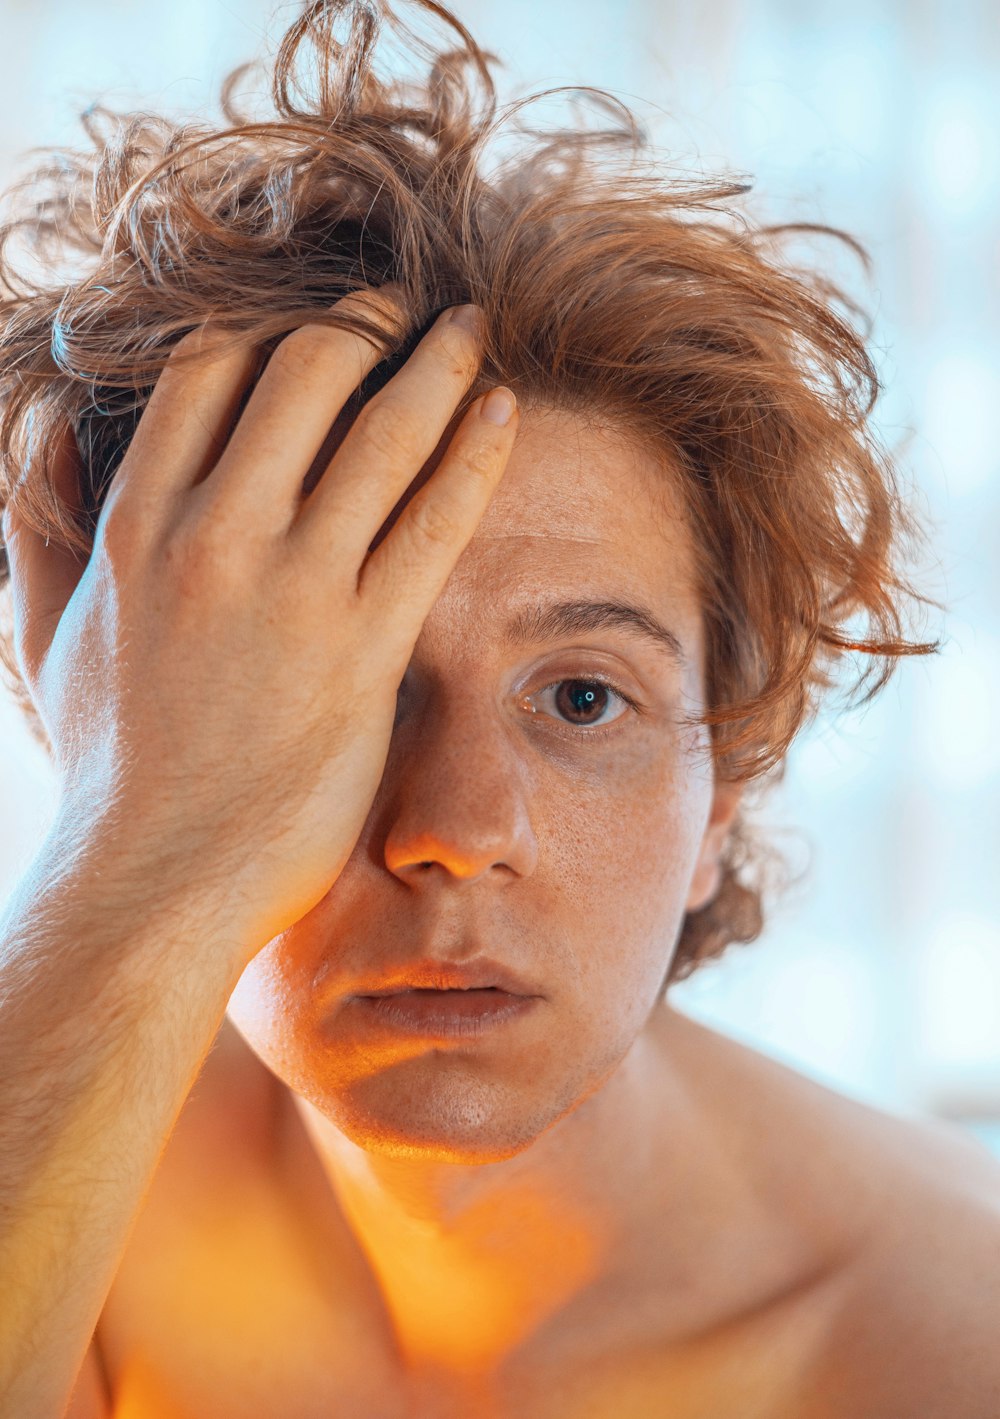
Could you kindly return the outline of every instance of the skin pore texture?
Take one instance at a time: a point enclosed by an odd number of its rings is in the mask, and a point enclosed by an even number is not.
[[[662,457],[577,414],[528,407],[499,489],[423,627],[400,691],[398,717],[380,789],[350,860],[324,901],[254,958],[231,999],[228,1017],[274,1075],[285,1083],[343,1213],[371,1266],[409,1370],[474,1376],[493,1369],[579,1298],[621,1296],[643,1278],[666,1187],[677,1201],[696,1182],[683,1151],[661,1158],[664,1118],[681,1134],[691,1107],[672,1068],[660,992],[685,911],[705,904],[718,886],[718,858],[739,792],[713,783],[707,730],[678,723],[703,703],[704,649],[688,539]],[[459,961],[487,953],[516,971],[540,999],[531,1012],[478,1039],[433,1044],[401,1037],[377,1048],[351,1028],[347,998],[362,983],[420,957]],[[517,611],[565,599],[628,600],[648,607],[680,639],[685,664],[627,628],[606,627],[527,645],[507,645],[503,628]],[[559,683],[605,675],[640,707],[598,687],[595,710],[575,711]],[[699,1176],[698,1211],[738,1202],[724,1170],[710,1198]],[[690,1264],[682,1241],[677,1266]]]
[[[120,1268],[98,1331],[115,1419],[345,1415],[379,1419],[715,1419],[911,1419],[930,1414],[993,1419],[997,1169],[963,1143],[869,1109],[657,1002],[684,912],[710,899],[738,791],[713,787],[704,732],[678,726],[703,695],[704,651],[685,528],[673,503],[666,459],[590,419],[524,404],[516,443],[493,500],[423,626],[403,682],[384,776],[354,851],[328,895],[252,960],[232,996],[219,1039],[186,1104]],[[539,997],[531,1011],[474,1040],[362,1037],[351,1024],[350,994],[420,959],[459,962],[482,954],[504,963]],[[502,629],[519,610],[566,598],[638,601],[678,636],[687,666],[620,626],[508,646]],[[559,682],[606,676],[642,708],[602,695],[584,715]],[[79,1406],[67,1419],[113,1412]],[[95,1355],[85,1384],[100,1385]],[[602,739],[578,721],[612,728]]]

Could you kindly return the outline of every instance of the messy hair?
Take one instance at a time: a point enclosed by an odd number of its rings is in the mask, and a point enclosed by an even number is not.
[[[315,0],[285,32],[272,64],[267,116],[254,118],[236,104],[245,64],[222,85],[220,127],[92,106],[81,117],[87,151],[55,149],[7,193],[0,238],[0,507],[16,496],[20,516],[44,535],[89,556],[103,500],[161,370],[181,336],[208,319],[258,351],[244,403],[280,338],[307,321],[383,336],[362,314],[330,310],[348,292],[397,282],[411,322],[351,399],[355,413],[393,374],[444,306],[473,301],[486,313],[481,366],[455,417],[486,389],[503,382],[528,402],[602,419],[658,450],[691,529],[705,636],[705,713],[717,778],[763,788],[781,778],[788,747],[850,663],[847,706],[866,704],[886,684],[900,656],[934,652],[940,644],[905,639],[904,602],[934,603],[902,577],[903,549],[924,535],[898,484],[898,469],[870,425],[879,383],[856,308],[827,276],[789,257],[802,224],[767,225],[749,215],[745,180],[666,169],[631,111],[605,90],[573,88],[612,121],[604,128],[525,129],[518,116],[526,103],[568,90],[549,89],[498,108],[489,52],[436,0],[409,0],[421,18],[445,22],[451,48],[428,44],[383,0]],[[784,859],[741,807],[725,849],[721,887],[712,902],[684,918],[668,980],[680,979],[731,943],[756,940]],[[419,82],[378,76],[374,55],[385,22],[430,62]],[[55,447],[69,427],[79,452],[80,512],[61,504],[51,477]],[[0,639],[9,688],[39,743],[52,752],[17,663],[8,614]],[[513,131],[520,143],[487,173],[485,159]],[[33,277],[10,255],[15,235],[35,261]],[[9,566],[0,562],[0,602],[9,610]],[[79,262],[74,280],[55,274],[59,262]],[[828,236],[862,252],[848,235],[820,227]]]

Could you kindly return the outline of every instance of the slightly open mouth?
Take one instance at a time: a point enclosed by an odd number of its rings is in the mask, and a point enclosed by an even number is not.
[[[498,986],[466,988],[461,987],[443,988],[406,988],[388,994],[398,996],[439,997],[446,995],[459,994],[477,996],[487,993],[500,993],[509,994],[509,992],[503,992]],[[369,999],[388,998],[385,996],[368,996]]]

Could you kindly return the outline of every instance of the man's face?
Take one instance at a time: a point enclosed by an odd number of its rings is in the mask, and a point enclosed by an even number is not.
[[[704,651],[700,610],[692,581],[689,538],[661,456],[567,412],[527,407],[500,487],[423,627],[398,695],[398,712],[381,784],[351,858],[326,898],[252,960],[230,1002],[229,1016],[270,1069],[361,1147],[459,1161],[511,1157],[605,1082],[641,1032],[656,1002],[686,910],[704,905],[716,887],[715,853],[725,824],[710,827],[714,790],[707,730],[684,730],[678,719],[703,705]],[[501,960],[542,996],[530,1011],[474,1040],[430,1041],[404,1036],[363,1049],[348,1026],[348,997],[364,983],[422,957],[460,959],[473,953]],[[508,643],[504,628],[517,614],[566,600],[625,601],[645,606],[677,636],[687,664],[625,627],[608,626],[526,643]],[[639,710],[593,680],[605,677],[636,701]]]

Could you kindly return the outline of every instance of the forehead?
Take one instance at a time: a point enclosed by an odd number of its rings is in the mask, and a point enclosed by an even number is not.
[[[424,625],[423,643],[446,639],[453,655],[494,634],[512,615],[564,599],[622,600],[646,606],[683,641],[694,663],[701,658],[702,629],[692,568],[691,543],[669,454],[607,423],[547,406],[523,406],[517,438],[501,481]],[[450,441],[450,429],[406,496],[417,490],[432,474]],[[397,517],[406,501],[393,510]]]
[[[452,578],[457,583],[476,575],[515,584],[536,572],[559,577],[569,585],[597,582],[604,588],[689,601],[694,593],[691,539],[669,454],[612,425],[566,411],[530,405],[522,410],[518,435],[503,476]]]
[[[502,479],[478,528],[475,537],[542,537],[613,545],[652,532],[651,517],[656,523],[656,544],[661,547],[663,537],[684,544],[687,530],[679,524],[679,508],[666,455],[612,425],[562,410],[530,405],[522,410],[519,433]]]

